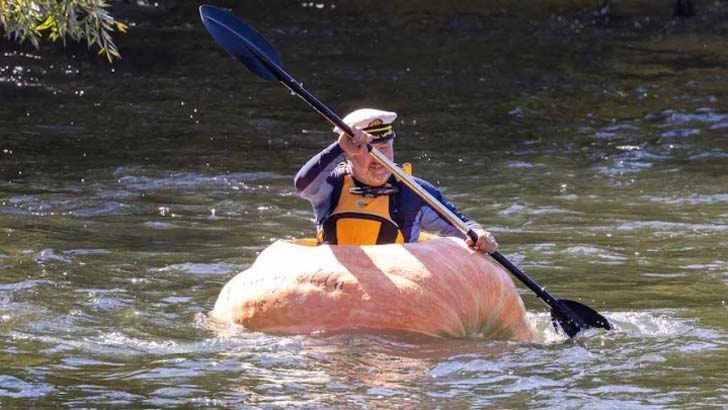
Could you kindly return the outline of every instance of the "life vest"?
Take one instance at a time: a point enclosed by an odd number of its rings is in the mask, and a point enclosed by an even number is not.
[[[396,194],[396,190],[387,192],[387,188],[372,188],[375,192],[368,191],[367,188],[358,187],[351,175],[345,174],[343,178],[343,184],[335,207],[328,217],[324,220],[317,234],[318,243],[345,245],[366,245],[400,243],[405,243],[404,236],[399,226],[393,219],[390,213],[390,202]]]

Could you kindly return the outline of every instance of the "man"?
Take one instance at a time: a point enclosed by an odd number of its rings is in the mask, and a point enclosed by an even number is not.
[[[476,223],[467,219],[430,183],[415,177],[420,185],[448,208],[479,235],[475,244],[431,208],[412,190],[400,182],[382,165],[368,153],[366,146],[369,142],[391,160],[393,159],[393,141],[396,136],[392,125],[397,113],[366,108],[357,110],[344,117],[343,121],[352,128],[354,135],[352,139],[337,127],[333,130],[339,133],[339,139],[309,160],[299,171],[294,182],[297,194],[313,204],[318,231],[317,236],[319,243],[346,245],[359,245],[414,242],[418,240],[421,229],[446,236],[456,236],[467,240],[469,245],[480,251],[491,253],[497,249],[497,244],[493,236]]]

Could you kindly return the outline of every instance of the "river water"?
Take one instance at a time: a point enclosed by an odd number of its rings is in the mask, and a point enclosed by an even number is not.
[[[341,114],[364,105],[398,111],[396,159],[413,163],[415,173],[436,184],[465,214],[487,226],[498,238],[503,253],[558,297],[580,300],[604,314],[616,328],[612,332],[590,331],[568,341],[551,330],[546,307],[523,287],[520,292],[540,335],[535,343],[476,340],[440,340],[387,332],[274,336],[211,324],[205,318],[224,282],[251,264],[258,253],[276,239],[313,235],[312,209],[292,193],[292,179],[300,165],[334,138],[327,123],[281,86],[256,79],[217,48],[193,16],[159,26],[141,22],[119,41],[124,59],[112,65],[73,51],[38,52],[2,43],[0,79],[0,407],[138,408],[142,407],[377,408],[725,408],[728,404],[728,256],[728,52],[720,33],[695,24],[631,17],[595,25],[588,19],[567,14],[529,18],[502,13],[439,15],[403,10],[390,19],[331,4],[279,2],[276,13],[249,6],[236,9],[277,46],[289,71]]]

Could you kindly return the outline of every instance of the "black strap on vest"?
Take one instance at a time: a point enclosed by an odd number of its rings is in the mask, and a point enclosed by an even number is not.
[[[395,215],[398,213],[395,198],[397,198],[401,191],[398,186],[400,186],[393,174],[388,181],[389,187],[384,188],[370,187],[364,185],[352,177],[355,186],[351,188],[350,193],[361,195],[365,197],[375,197],[381,195],[389,195],[391,198],[390,205],[395,204],[395,206],[390,206],[390,214],[396,222]],[[343,173],[338,183],[334,185],[331,195],[331,202],[327,214],[330,215],[337,207],[343,187],[343,178],[347,175],[351,175],[348,173]]]
[[[389,185],[382,187],[377,187],[355,186],[349,189],[350,194],[358,195],[369,198],[374,198],[379,196],[388,195],[394,195],[398,193],[399,189],[395,187]]]

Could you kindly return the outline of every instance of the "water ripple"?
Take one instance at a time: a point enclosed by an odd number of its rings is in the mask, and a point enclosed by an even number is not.
[[[617,225],[614,229],[622,231],[651,230],[658,232],[677,232],[685,234],[691,232],[724,232],[728,231],[728,225],[720,224],[710,224],[688,223],[661,221],[636,221],[634,222],[627,222]]]
[[[50,383],[28,382],[13,376],[0,374],[0,397],[21,398],[39,398],[51,394],[55,389]]]
[[[716,204],[720,204],[728,202],[728,194],[717,193],[715,194],[692,194],[668,197],[664,196],[657,196],[651,195],[643,196],[642,198],[649,201],[669,205],[693,205]]]
[[[679,138],[683,137],[687,137],[695,135],[700,134],[700,129],[688,128],[686,129],[673,129],[662,133],[661,136],[664,137],[671,137],[669,138],[675,137]]]
[[[159,177],[140,175],[127,175],[132,169],[123,168],[115,170],[114,175],[118,177],[118,182],[128,190],[132,192],[139,192],[154,191],[166,189],[209,187],[221,186],[244,190],[255,189],[255,185],[251,186],[250,183],[263,180],[279,178],[291,179],[287,176],[281,176],[268,172],[242,173],[232,173],[212,176],[189,172],[170,172],[167,176]]]
[[[678,112],[671,110],[666,110],[661,113],[668,124],[704,123],[719,123],[728,120],[728,115],[714,112],[711,108],[699,108],[693,113]]]
[[[246,268],[246,265],[241,265],[222,262],[218,263],[183,263],[170,265],[160,268],[151,269],[152,272],[175,272],[175,271],[187,273],[193,275],[208,275],[223,276],[242,271]]]

